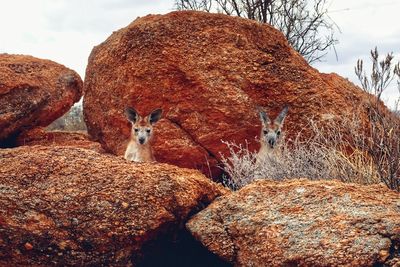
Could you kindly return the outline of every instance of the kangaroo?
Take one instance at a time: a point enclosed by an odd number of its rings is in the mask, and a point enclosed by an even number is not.
[[[151,147],[150,142],[153,136],[153,126],[161,117],[162,111],[161,109],[157,109],[153,111],[147,116],[143,117],[133,108],[126,108],[125,112],[128,120],[131,122],[132,126],[130,140],[127,146],[125,153],[124,158],[129,161],[140,162],[151,162],[155,161],[152,148]]]
[[[262,123],[261,133],[260,136],[260,140],[261,146],[257,156],[258,159],[262,159],[271,154],[278,143],[280,138],[283,125],[286,116],[289,108],[287,105],[283,109],[273,122],[269,118],[265,111],[261,110],[259,111],[260,119]]]

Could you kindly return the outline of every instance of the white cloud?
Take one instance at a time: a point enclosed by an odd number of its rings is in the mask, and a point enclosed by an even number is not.
[[[85,72],[88,57],[93,47],[104,41],[114,31],[126,26],[139,16],[150,14],[166,13],[172,10],[174,0],[139,1],[135,0],[88,0],[84,1],[78,0],[10,0],[3,2],[0,11],[0,37],[0,53],[21,54],[28,54],[36,57],[50,59],[75,70],[83,77]]]
[[[146,15],[150,13],[164,13],[172,9],[173,1],[135,1],[121,0],[117,1],[103,0],[88,0],[84,1],[78,0],[65,1],[57,1],[57,5],[51,5],[47,6],[45,14],[50,28],[56,30],[70,29],[85,32],[112,32],[116,26],[123,27],[130,23],[135,17]]]
[[[144,16],[148,14],[161,14],[172,11],[174,0],[155,0],[149,1],[135,0],[2,0],[0,11],[0,53],[30,54],[37,57],[50,59],[65,65],[77,71],[83,78],[89,54],[94,46],[102,42],[114,31],[126,26],[139,16]],[[359,0],[355,1],[341,0],[331,0],[329,8],[329,15],[337,24],[340,28],[342,33],[337,35],[340,42],[336,47],[338,58],[337,62],[334,52],[330,52],[325,62],[314,64],[322,72],[336,72],[357,84],[358,82],[354,74],[354,65],[359,57],[368,62],[369,50],[377,46],[382,54],[390,52],[400,53],[400,23],[397,23],[398,10],[400,10],[400,1],[396,0]],[[398,92],[394,84],[388,92],[392,98]],[[398,55],[396,60],[400,60]]]
[[[341,30],[341,33],[337,35],[339,42],[336,48],[338,56],[338,61],[332,51],[325,60],[326,61],[315,64],[316,68],[323,72],[335,72],[344,77],[348,78],[356,84],[360,84],[354,72],[354,68],[358,59],[363,59],[366,66],[366,71],[370,69],[369,61],[370,55],[370,50],[377,47],[381,55],[393,52],[396,54],[395,61],[400,61],[398,54],[400,51],[400,24],[397,22],[398,10],[400,10],[400,1],[394,0],[384,0],[380,1],[370,0],[360,0],[356,1],[340,0],[332,0],[329,10],[329,15],[337,24]],[[398,94],[396,84],[393,82],[383,96],[389,106],[393,106]]]

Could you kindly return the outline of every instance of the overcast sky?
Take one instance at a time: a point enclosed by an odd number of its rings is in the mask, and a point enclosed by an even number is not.
[[[102,42],[114,31],[126,26],[137,17],[149,14],[163,14],[173,10],[173,0],[38,0],[0,0],[0,53],[19,54],[28,54],[36,57],[50,59],[77,71],[83,79],[89,54],[94,46]],[[340,42],[336,47],[338,59],[332,50],[324,61],[313,65],[322,72],[335,72],[349,79],[358,84],[354,72],[354,66],[358,58],[369,61],[369,51],[376,46],[382,55],[393,51],[396,57],[396,61],[400,61],[400,24],[397,17],[400,9],[400,0],[357,0],[353,1],[343,0],[329,0],[329,15],[342,31],[336,35]],[[390,106],[394,101],[397,90],[394,84],[384,97]]]

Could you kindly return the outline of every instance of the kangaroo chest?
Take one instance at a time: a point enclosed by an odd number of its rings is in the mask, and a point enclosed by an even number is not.
[[[137,142],[130,142],[128,146],[125,154],[125,158],[130,161],[139,162],[145,162],[154,161],[154,160],[150,146],[141,146],[137,144],[135,143]]]

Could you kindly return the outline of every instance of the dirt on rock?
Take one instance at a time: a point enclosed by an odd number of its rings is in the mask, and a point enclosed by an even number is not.
[[[39,59],[31,56],[21,55],[0,54],[0,147],[12,146],[15,137],[20,133],[38,126],[46,126],[61,116],[70,109],[73,104],[79,100],[82,94],[82,88],[83,84],[79,75],[74,71],[69,69],[64,66],[49,60]]]
[[[226,157],[228,150],[221,140],[244,144],[247,139],[251,151],[260,147],[256,139],[261,127],[257,107],[264,107],[272,117],[276,116],[286,103],[290,108],[285,124],[288,139],[297,135],[301,129],[304,135],[311,134],[307,127],[310,118],[331,123],[325,119],[346,116],[366,100],[366,94],[347,80],[335,74],[322,74],[310,66],[297,52],[292,49],[282,34],[271,26],[242,18],[192,11],[181,11],[162,15],[149,15],[135,20],[130,25],[115,32],[106,40],[94,48],[90,56],[85,78],[84,114],[89,134],[95,139],[100,141],[106,150],[119,155],[123,154],[130,132],[130,126],[124,115],[124,107],[132,106],[145,115],[155,108],[164,108],[164,118],[156,127],[155,155],[158,160],[181,166],[200,169],[206,174],[219,172],[216,166],[220,161],[222,152]],[[366,119],[366,113],[361,108],[360,119]]]
[[[279,182],[261,180],[249,185],[238,191],[218,199],[204,210],[194,216],[186,225],[195,238],[216,255],[237,266],[400,266],[400,193],[387,189],[384,185],[364,186],[353,184],[346,184],[336,181],[311,181],[302,179]]]
[[[198,171],[180,168],[166,164],[154,164],[146,163],[138,164],[126,162],[123,158],[99,153],[86,149],[67,147],[22,146],[14,149],[0,149],[0,247],[0,266],[136,266],[143,258],[142,247],[151,242],[155,242],[159,236],[174,236],[189,217],[206,206],[215,198],[228,192],[223,187],[212,182]]]

